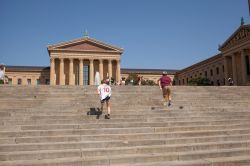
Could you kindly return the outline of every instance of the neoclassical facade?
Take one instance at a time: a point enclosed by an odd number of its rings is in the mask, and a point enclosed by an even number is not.
[[[229,77],[233,78],[235,84],[238,85],[250,85],[250,33],[250,25],[242,25],[229,37],[219,49],[221,52],[223,56],[225,69],[225,77],[226,81]]]
[[[196,78],[206,78],[210,80],[211,85],[225,85],[224,72],[224,63],[222,54],[219,54],[214,56],[200,62],[181,70],[176,73],[177,77],[176,76],[176,81],[178,85],[188,85],[189,81]]]
[[[235,85],[243,86],[250,85],[250,25],[241,25],[219,48],[220,53],[196,64],[190,66],[184,69],[177,72],[176,75],[176,81],[178,85],[188,85],[189,80],[199,77],[208,78],[211,82],[212,85],[228,85],[228,78],[232,78]]]
[[[98,71],[101,79],[112,78],[118,82],[123,77],[127,78],[129,74],[136,74],[143,77],[148,80],[152,80],[156,82],[161,75],[162,71],[167,71],[163,69],[121,69],[120,63],[123,50],[122,48],[115,47],[97,40],[88,37],[84,37],[79,39],[48,46],[48,51],[50,59],[50,67],[8,66],[6,68],[6,75],[8,76],[9,84],[32,85],[44,84],[57,85],[94,85],[95,75]],[[234,80],[234,84],[241,86],[250,85],[250,25],[241,25],[219,48],[220,53],[200,62],[183,69],[179,71],[175,70],[167,70],[170,76],[174,81],[176,85],[188,85],[189,80],[200,77],[208,78],[212,85],[228,85],[228,78],[232,78]]]
[[[73,85],[71,86],[77,85],[81,86],[88,85],[95,85],[95,77],[97,72],[99,73],[100,79],[104,79],[111,78],[118,82],[123,78],[127,78],[131,74],[135,74],[139,76],[142,76],[144,80],[151,80],[156,83],[162,74],[163,71],[167,71],[170,77],[174,80],[174,77],[177,70],[157,69],[122,69],[120,64],[123,51],[122,48],[115,47],[92,38],[87,37],[83,37],[83,38],[52,45],[49,45],[47,49],[50,59],[50,67],[28,66],[6,66],[6,74],[8,78],[7,80],[8,84],[19,85]]]
[[[99,41],[88,37],[84,37],[84,38],[48,46],[48,51],[50,58],[50,85],[94,85],[95,75],[98,71],[101,79],[112,78],[117,81],[121,80],[120,64],[121,56],[123,52],[122,48],[115,47]]]
[[[8,78],[8,80],[6,80],[6,84],[8,81],[8,84],[13,85],[50,85],[50,67],[30,66],[6,66],[6,74]],[[121,68],[121,76],[119,77],[127,79],[130,74],[135,74],[139,76],[142,76],[144,80],[151,80],[157,83],[157,81],[160,77],[161,76],[163,71],[167,71],[169,76],[174,80],[175,75],[178,70],[158,69],[137,69],[125,68]],[[89,85],[87,84],[86,84],[82,86]]]

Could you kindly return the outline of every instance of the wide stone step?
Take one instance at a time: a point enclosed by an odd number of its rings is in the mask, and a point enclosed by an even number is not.
[[[227,123],[233,124],[246,123],[250,121],[247,119],[231,119],[229,120],[212,120],[208,122],[201,120],[191,121],[185,120],[187,121],[176,121],[156,122],[132,122],[128,123],[124,122],[119,123],[119,122],[108,121],[105,123],[101,123],[104,121],[98,121],[86,123],[81,120],[78,121],[74,120],[44,120],[36,121],[38,120],[19,121],[13,120],[5,121],[0,123],[0,127],[3,132],[4,128],[20,128],[20,126],[25,125],[33,125],[31,126],[38,125],[45,125],[43,124],[50,125],[60,125],[58,124],[66,125],[64,124],[71,125],[83,125],[87,127],[85,128],[102,128],[100,127],[107,128],[113,128],[117,127],[118,128],[122,126],[127,127],[132,126],[136,126],[141,125],[140,126],[153,124],[157,124],[164,125],[168,124],[168,126],[182,126],[199,125],[203,125],[207,124],[214,125],[229,124]]]
[[[198,130],[202,129],[207,130],[214,128],[213,129],[223,129],[238,127],[242,128],[250,126],[250,122],[242,122],[234,123],[227,122],[229,123],[219,124],[209,124],[195,125],[191,125],[179,126],[171,125],[168,123],[126,123],[112,124],[96,125],[96,127],[94,127],[94,125],[77,124],[67,125],[69,124],[61,125],[40,125],[24,126],[20,126],[20,129],[24,131],[25,130],[48,130],[67,129],[99,129],[103,130],[104,129],[111,128],[115,129],[117,128],[121,129],[126,128],[133,128],[142,127],[140,128],[147,127],[155,127],[156,129],[161,128],[162,130],[171,131],[179,131],[180,129],[184,131],[189,130]]]
[[[154,162],[179,161],[183,161],[202,160],[213,158],[213,159],[218,158],[222,158],[234,156],[235,157],[244,157],[250,155],[250,150],[247,148],[237,148],[239,149],[225,150],[206,150],[193,152],[169,153],[139,154],[133,155],[127,154],[129,155],[119,155],[109,156],[109,155],[98,157],[76,157],[51,159],[37,160],[8,161],[4,161],[0,163],[1,166],[19,166],[23,165],[28,166],[34,165],[35,166],[43,166],[48,165],[53,166],[80,165],[78,166],[86,165],[90,166],[105,165],[107,166],[121,164],[129,164],[150,163]],[[237,160],[240,161],[242,160]]]
[[[14,152],[0,152],[0,161],[17,160],[23,160],[46,159],[59,158],[70,157],[81,157],[85,158],[95,156],[106,156],[107,154],[110,156],[119,154],[124,155],[131,154],[129,155],[138,154],[149,154],[162,153],[185,152],[192,152],[204,150],[217,150],[230,149],[230,150],[238,148],[250,148],[250,141],[235,141],[231,142],[202,143],[188,144],[189,145],[184,144],[168,145],[149,145],[145,146],[125,147],[121,148],[119,147],[115,148],[113,147],[85,149],[58,150],[42,150],[36,151]]]
[[[205,108],[207,107],[199,108],[194,108],[188,109],[185,107],[160,107],[150,106],[146,106],[144,107],[118,108],[112,107],[111,111],[112,115],[137,115],[141,116],[146,115],[155,115],[156,116],[161,114],[165,114],[179,116],[185,116],[185,114],[197,114],[201,115],[208,114],[218,114],[227,116],[229,114],[249,114],[250,110],[246,108],[245,107],[241,109],[212,108]],[[87,115],[91,110],[91,112],[97,114],[98,112],[98,108],[100,107],[95,107],[91,108],[68,108],[63,110],[56,108],[58,109],[46,109],[42,108],[32,109],[24,109],[20,110],[12,109],[0,110],[0,114],[4,116],[16,116],[20,117],[27,116],[31,116],[38,115],[36,116],[61,115],[59,116],[68,115]],[[105,106],[103,113],[106,113],[106,108]]]
[[[207,142],[214,142],[218,141],[239,140],[249,140],[250,138],[248,134],[237,135],[233,135],[223,136],[225,135],[217,136],[208,136],[204,137],[204,136],[191,137],[175,138],[170,138],[172,137],[165,133],[162,133],[158,134],[154,134],[156,135],[151,134],[150,137],[147,135],[145,135],[147,139],[153,140],[162,139],[165,137],[167,145],[169,143],[182,143]],[[24,137],[20,137],[4,138],[0,138],[0,144],[11,144],[30,143],[39,143],[68,142],[81,142],[81,141],[86,139],[85,136],[71,135],[61,135],[63,136],[57,135],[59,136],[44,136]],[[131,144],[131,141],[136,140],[137,140],[138,143],[138,139],[136,137],[133,139],[124,139],[127,141],[129,140]],[[145,141],[144,138],[140,138],[144,141]],[[96,144],[99,142],[95,140]],[[121,138],[121,140],[125,140],[123,139]],[[107,146],[110,147],[110,146],[111,145]]]
[[[98,123],[100,122],[94,123],[86,123],[80,122],[76,123],[75,121],[72,121],[71,124],[67,123],[59,124],[53,124],[43,123],[45,124],[40,123],[36,125],[37,124],[25,125],[26,124],[20,125],[17,124],[13,127],[18,128],[22,130],[36,130],[57,129],[84,129],[105,128],[119,128],[140,127],[169,127],[190,126],[199,126],[212,125],[210,126],[217,125],[226,125],[228,124],[233,125],[237,125],[244,124],[248,125],[250,124],[249,120],[233,119],[229,119],[231,120],[210,121],[208,125],[208,122],[200,121],[180,121],[156,122],[139,122],[141,123],[136,122],[126,123],[127,122],[115,123]],[[12,126],[14,125],[3,125],[2,128],[7,128]]]
[[[227,157],[211,158],[201,159],[186,161],[173,161],[159,162],[155,162],[139,164],[133,164],[133,166],[249,166],[250,164],[250,156],[236,156],[232,157]],[[116,164],[113,166],[131,166],[131,164]]]
[[[28,142],[28,141],[36,143],[37,142],[44,142],[69,141],[73,140],[74,141],[97,141],[120,140],[137,140],[144,139],[142,140],[149,139],[165,139],[185,137],[211,137],[218,136],[216,137],[222,136],[229,135],[227,136],[234,135],[239,135],[237,134],[247,135],[250,133],[249,129],[234,129],[232,130],[214,130],[206,131],[202,130],[202,131],[168,132],[160,132],[154,133],[156,132],[140,133],[117,134],[111,134],[89,135],[82,135],[78,133],[74,132],[70,132],[66,133],[66,131],[60,133],[54,134],[48,133],[50,134],[39,133],[35,132],[37,133],[30,134],[30,132],[22,132],[22,134],[18,133],[5,133],[5,135],[1,137],[1,142],[8,142],[10,143],[14,141],[16,143]]]
[[[136,116],[136,117],[161,116],[163,115],[168,116],[181,116],[204,115],[212,115],[229,116],[233,116],[246,115],[250,116],[250,110],[245,109],[237,110],[229,110],[219,109],[215,110],[213,109],[209,110],[191,109],[187,110],[178,108],[168,107],[156,109],[155,107],[146,107],[141,109],[137,108],[132,108],[129,112],[127,108],[123,110],[117,109],[115,108],[110,111],[112,111],[112,115],[117,116],[124,116],[124,118],[128,118]],[[60,110],[56,111],[57,110],[51,111],[52,110],[34,111],[29,110],[10,112],[12,111],[0,111],[0,116],[5,117],[5,116],[30,117],[42,116],[46,117],[47,116],[71,116],[88,115],[88,113],[96,114],[96,115],[100,113],[99,110],[100,112],[99,106],[95,108],[86,110],[78,110],[74,109],[66,111],[61,111],[60,113]],[[103,113],[104,114],[107,112],[105,107]]]
[[[250,116],[244,115],[238,116],[215,116],[217,115],[209,116],[198,116],[200,115],[193,116],[187,117],[189,116],[183,117],[170,117],[166,116],[162,117],[155,117],[147,118],[143,117],[139,118],[134,117],[128,118],[114,118],[112,114],[110,119],[108,120],[103,117],[105,116],[101,116],[98,120],[96,115],[93,115],[89,116],[53,116],[55,117],[49,116],[45,116],[47,117],[42,116],[38,116],[34,118],[20,117],[21,118],[15,117],[4,117],[0,118],[3,123],[8,124],[8,120],[10,122],[17,121],[17,124],[22,123],[26,121],[35,121],[39,124],[38,122],[52,121],[54,120],[55,121],[59,120],[60,121],[64,120],[69,121],[75,121],[77,122],[82,121],[82,123],[110,123],[128,122],[126,123],[135,122],[159,122],[178,121],[200,121],[204,120],[205,121],[208,119],[215,121],[217,120],[221,121],[222,120],[232,120],[236,119],[249,120]]]
[[[138,133],[161,132],[176,132],[197,131],[202,131],[200,130],[207,131],[219,130],[238,129],[249,129],[249,123],[245,123],[247,124],[238,124],[216,125],[211,125],[191,126],[187,126],[159,127],[151,127],[153,126],[147,127],[135,127],[113,128],[95,128],[87,129],[81,128],[81,125],[55,125],[54,124],[55,128],[54,130],[53,127],[46,126],[36,127],[36,129],[32,129],[26,128],[19,130],[11,131],[2,131],[0,132],[0,136],[4,137],[17,136],[21,136],[29,134],[33,136],[39,135],[44,136],[54,135],[59,134],[70,134],[75,135],[73,134],[86,135],[91,135],[112,134]]]

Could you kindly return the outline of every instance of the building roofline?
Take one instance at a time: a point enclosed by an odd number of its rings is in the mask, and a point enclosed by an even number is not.
[[[124,74],[134,73],[151,74],[160,74],[164,71],[166,71],[170,74],[174,74],[180,70],[166,69],[153,69],[131,68],[121,68],[121,73]],[[39,71],[50,70],[50,66],[18,66],[6,65],[6,70],[7,72],[12,71],[31,71],[29,72],[35,71]]]
[[[194,64],[183,69],[178,71],[177,74],[182,73],[180,72],[184,72],[190,69],[201,65],[207,62],[212,61],[214,60],[222,57],[222,54],[220,53],[218,54],[206,59]]]
[[[48,66],[18,66],[6,65],[5,68],[6,68],[6,72],[13,71],[21,71],[19,72],[24,71],[34,71],[32,72],[36,71],[39,71],[50,70],[50,67]]]
[[[145,69],[139,68],[121,68],[121,73],[125,74],[128,73],[135,73],[150,74],[162,74],[163,71],[167,71],[169,75],[170,74],[174,74],[178,71],[180,70],[168,69],[147,69],[143,68]]]

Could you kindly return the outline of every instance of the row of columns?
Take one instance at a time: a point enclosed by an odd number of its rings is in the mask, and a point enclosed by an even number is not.
[[[248,80],[247,69],[247,63],[250,64],[250,59],[250,55],[248,55],[248,60],[249,62],[246,62],[246,52],[245,50],[241,50],[240,52],[233,53],[230,55],[224,56],[224,61],[225,75],[226,83],[228,86],[228,82],[227,81],[229,77],[231,77],[236,85],[247,85]],[[240,63],[238,63],[237,59],[237,55],[238,57],[240,53]],[[241,81],[240,83],[240,79],[241,77]],[[248,70],[250,70],[249,68]]]
[[[73,63],[74,59],[72,58],[59,58],[60,60],[59,80],[59,85],[65,85],[64,66],[64,59],[69,59],[69,85],[73,85],[75,84],[74,82],[73,71],[74,65]],[[52,85],[56,85],[56,81],[55,62],[55,58],[51,58],[50,65],[50,84]],[[88,59],[89,61],[89,83],[90,85],[94,85],[94,61],[95,59]],[[83,63],[84,59],[79,59],[79,85],[83,85]],[[99,60],[99,68],[100,78],[102,81],[103,77],[103,63],[104,59],[96,59],[98,60]],[[115,60],[117,61],[116,66],[117,64],[116,71],[116,80],[120,81],[120,60]],[[112,76],[112,61],[116,59],[108,59],[108,70],[109,78],[113,77]]]

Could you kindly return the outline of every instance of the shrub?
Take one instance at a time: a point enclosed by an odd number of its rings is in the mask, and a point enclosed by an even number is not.
[[[204,78],[198,77],[199,78],[194,78],[189,81],[188,84],[188,85],[197,86],[207,86],[211,85],[210,80],[208,78]]]

